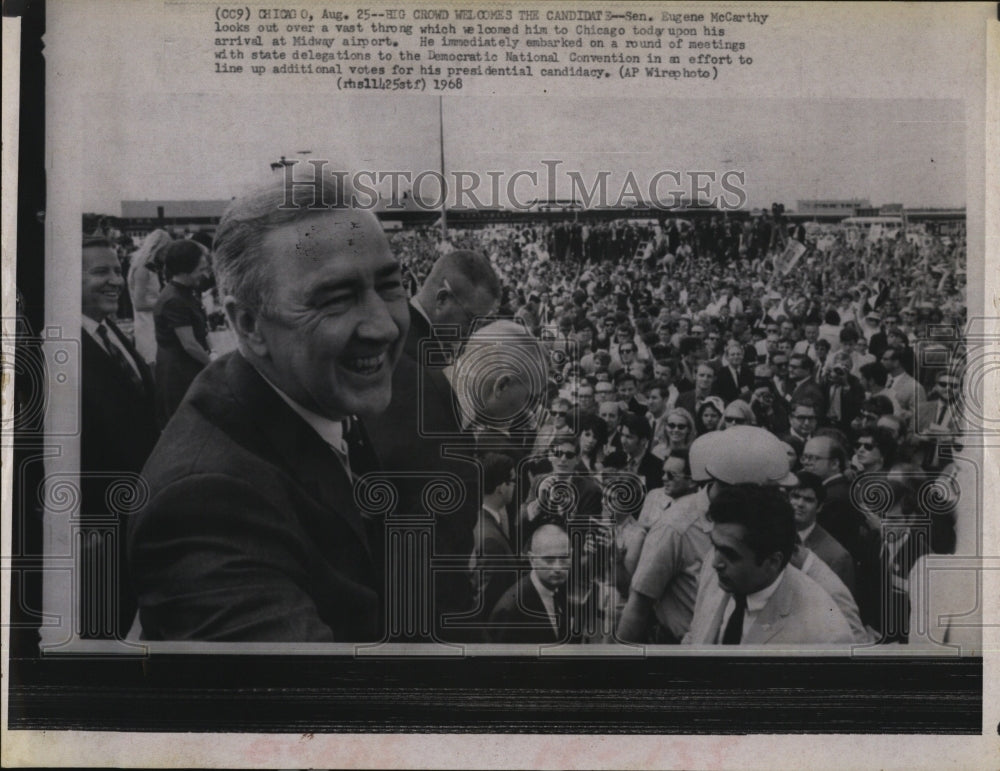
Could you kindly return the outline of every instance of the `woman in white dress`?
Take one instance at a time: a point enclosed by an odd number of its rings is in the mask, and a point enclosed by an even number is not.
[[[162,229],[157,229],[147,235],[137,251],[132,255],[128,278],[128,287],[134,310],[134,332],[136,349],[142,357],[151,367],[155,366],[157,350],[153,317],[153,310],[161,289],[160,277],[156,267],[160,262],[165,249],[172,241],[170,235]]]

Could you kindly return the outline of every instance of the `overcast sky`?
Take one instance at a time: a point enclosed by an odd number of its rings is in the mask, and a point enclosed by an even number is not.
[[[661,171],[742,171],[746,178],[747,207],[761,207],[780,200],[793,209],[798,198],[868,198],[873,205],[898,201],[909,207],[965,206],[965,127],[961,102],[921,100],[704,100],[445,97],[443,105],[446,171],[503,172],[505,180],[517,170],[536,171],[541,177],[536,193],[545,197],[543,160],[559,160],[556,195],[570,195],[569,172],[578,172],[589,187],[600,171],[610,172],[608,189],[615,198],[630,170],[645,190],[651,176]],[[236,194],[247,181],[262,176],[277,157],[302,158],[298,151],[310,150],[312,157],[339,159],[350,168],[419,172],[439,169],[438,98],[421,96],[388,98],[378,95],[330,95],[329,99],[306,98],[301,94],[260,97],[210,94],[114,94],[89,99],[83,110],[93,141],[85,146],[83,211],[118,214],[125,199],[226,199]],[[676,188],[671,177],[664,178],[660,192]],[[481,189],[480,199],[491,198],[488,186]],[[522,197],[531,185],[517,187]],[[437,192],[431,183],[424,192]]]

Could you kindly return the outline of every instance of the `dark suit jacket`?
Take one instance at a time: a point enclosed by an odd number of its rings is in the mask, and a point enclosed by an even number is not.
[[[656,488],[663,486],[663,461],[657,458],[648,451],[640,461],[637,472],[644,482],[646,487],[647,492]]]
[[[855,590],[854,562],[851,556],[843,546],[837,541],[821,526],[817,524],[804,542],[805,545],[827,564],[853,594]]]
[[[382,522],[364,519],[355,503],[352,480],[329,447],[310,426],[291,409],[241,355],[234,352],[212,363],[197,377],[143,470],[152,491],[148,505],[129,523],[129,554],[144,635],[147,639],[265,641],[355,641],[379,638]],[[351,447],[352,470],[359,475],[376,467],[369,448]]]
[[[882,354],[888,346],[887,337],[886,333],[880,331],[869,338],[869,343],[868,352],[873,355],[878,359],[880,358]]]
[[[130,342],[112,322],[108,322],[109,328],[125,346],[141,374],[142,388],[137,388],[99,343],[81,329],[81,469],[89,471],[140,471],[159,437],[155,422],[152,375],[148,367]],[[82,509],[82,516],[86,519],[88,511]]]
[[[81,615],[85,622],[84,637],[114,637],[114,629],[123,638],[128,631],[136,610],[135,598],[128,579],[125,557],[125,520],[109,509],[108,501],[110,489],[127,479],[126,474],[139,474],[159,436],[155,415],[153,379],[149,368],[129,341],[110,320],[108,328],[124,345],[140,373],[143,385],[139,388],[119,367],[103,347],[86,332],[81,330],[81,451],[80,516],[85,529],[101,526],[118,528],[112,549],[101,543],[89,544],[82,554],[84,574],[107,576],[109,569],[115,569],[118,577],[114,588],[103,583],[81,596]],[[109,606],[98,599],[103,596],[116,597],[116,611],[108,616]],[[104,594],[112,588],[117,589],[115,594]],[[136,500],[141,500],[142,492],[137,490]]]
[[[575,508],[569,513],[567,518],[580,522],[584,521],[597,522],[602,519],[602,489],[591,477],[585,469],[572,472],[564,477],[572,486],[575,491],[573,499],[576,503]],[[551,472],[536,477],[527,498],[528,503],[537,499],[539,486],[547,478],[556,473]],[[522,529],[522,536],[526,539],[530,534],[531,528]],[[548,512],[542,509],[539,516],[547,516],[555,513],[555,506],[552,512]],[[552,520],[553,516],[548,516],[548,521]]]
[[[680,393],[675,403],[675,407],[686,409],[691,414],[692,418],[696,417],[696,398],[694,389]]]
[[[794,448],[797,457],[800,457],[804,449],[805,444],[807,440],[801,438],[790,431],[789,431],[779,436],[782,441],[788,444]],[[800,464],[796,463],[796,469],[798,469]]]
[[[398,474],[392,481],[398,496],[397,515],[424,516],[434,518],[434,555],[439,558],[460,557],[466,561],[473,552],[473,531],[479,517],[479,469],[475,462],[474,435],[461,431],[455,395],[441,368],[450,361],[451,351],[433,336],[426,319],[410,305],[411,326],[392,380],[392,398],[388,409],[379,416],[367,418],[365,425],[386,474]],[[474,608],[472,591],[468,576],[453,570],[435,574],[434,623],[440,635],[444,614],[469,612]],[[457,479],[464,499],[456,510],[444,512],[427,510],[423,491],[429,481],[444,478]],[[445,456],[447,447],[469,460]],[[413,582],[421,579],[414,574]]]
[[[850,494],[851,483],[842,475],[825,482],[826,498],[819,512],[818,523],[842,546],[848,551],[854,560],[856,578],[863,566],[871,562],[878,534],[871,532],[864,517],[851,501]]]
[[[829,419],[828,423],[850,435],[851,423],[860,413],[865,397],[864,389],[856,377],[849,375],[847,383],[841,387],[840,396],[840,420]],[[825,385],[826,411],[828,415],[832,405],[833,391],[834,385]]]
[[[498,600],[508,588],[516,582],[518,574],[514,562],[515,555],[510,542],[490,513],[482,510],[479,521],[474,531],[475,546],[471,563],[473,588],[480,617],[485,619],[489,617]]]
[[[797,385],[796,385],[791,395],[790,403],[793,404],[800,401],[812,401],[816,407],[817,413],[817,417],[820,418],[825,414],[825,406],[826,402],[825,395],[822,388],[812,379],[808,379]]]
[[[553,626],[540,597],[528,574],[524,576],[501,596],[490,617],[488,636],[492,642],[500,643],[540,644],[560,642],[563,636],[559,635]]]
[[[715,369],[716,375],[712,391],[714,395],[720,396],[727,405],[739,397],[742,388],[753,389],[754,379],[753,369],[747,365],[741,366],[738,371],[739,375],[738,381],[734,380],[732,373],[728,366],[723,366],[722,361],[713,361],[712,365]]]

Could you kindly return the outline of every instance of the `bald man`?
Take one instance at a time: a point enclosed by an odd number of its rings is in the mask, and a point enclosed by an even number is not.
[[[570,543],[566,531],[557,524],[546,524],[538,528],[531,537],[529,556],[532,570],[502,595],[491,615],[488,635],[493,642],[532,644],[556,643],[566,639],[567,633],[565,585],[567,581],[570,557]]]
[[[528,455],[533,445],[534,433],[533,422],[546,391],[548,362],[544,350],[537,339],[516,322],[503,320],[494,322],[476,331],[468,340],[462,354],[445,373],[456,392],[463,430],[474,435],[481,450],[506,452],[517,462]]]

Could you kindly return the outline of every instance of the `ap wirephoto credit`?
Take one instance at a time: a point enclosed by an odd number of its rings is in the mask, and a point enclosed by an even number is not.
[[[40,136],[20,128],[22,178],[15,313],[4,312],[5,389],[11,348],[11,399],[5,398],[10,578],[5,581],[8,733],[91,731],[282,733],[624,734],[813,733],[926,734],[879,764],[929,768],[935,740],[970,739],[995,717],[983,687],[995,616],[991,446],[996,442],[996,336],[987,253],[989,153],[986,5],[911,6],[617,3],[310,3],[46,3]],[[658,753],[584,758],[566,749],[560,767],[730,766],[735,760]],[[239,766],[331,763],[260,739],[221,761]],[[335,755],[337,765],[424,765],[435,754]],[[815,767],[857,767],[836,749],[835,736]]]

